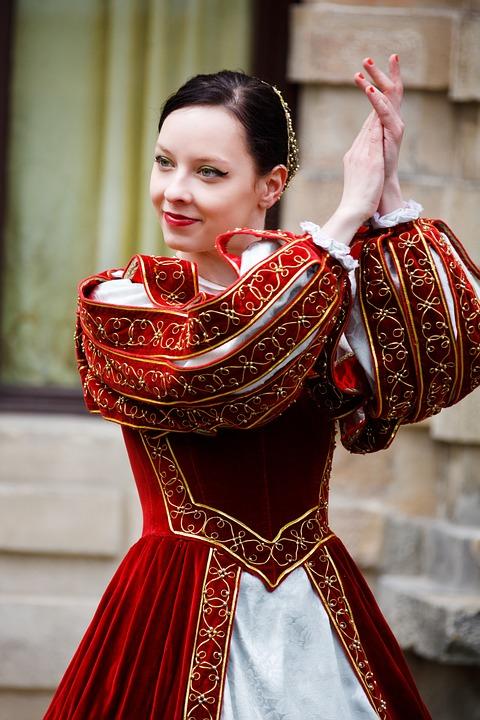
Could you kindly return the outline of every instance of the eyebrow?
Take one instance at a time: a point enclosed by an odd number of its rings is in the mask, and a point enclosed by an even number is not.
[[[229,165],[229,162],[225,159],[219,156],[207,156],[195,158],[195,162],[218,162],[223,163]],[[172,151],[165,147],[157,143],[155,146],[155,150],[158,150],[164,152],[169,155],[175,155]]]

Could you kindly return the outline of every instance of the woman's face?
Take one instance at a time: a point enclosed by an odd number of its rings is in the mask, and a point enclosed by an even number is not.
[[[200,106],[196,105],[173,111],[164,121],[155,146],[155,158],[150,181],[150,195],[161,224],[165,241],[170,248],[187,253],[211,252],[214,248],[215,238],[225,231],[239,227],[263,227],[266,208],[276,200],[266,200],[269,192],[267,179],[258,176],[254,161],[247,147],[244,127],[234,116],[221,106]]]

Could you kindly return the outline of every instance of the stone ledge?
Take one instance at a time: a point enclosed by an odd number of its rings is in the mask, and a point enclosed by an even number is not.
[[[402,648],[413,651],[422,657],[449,664],[480,665],[480,594],[467,594],[445,590],[444,586],[421,577],[386,575],[378,579],[376,594],[378,602]]]
[[[378,566],[381,571],[401,575],[422,575],[440,583],[444,587],[459,592],[478,592],[480,585],[480,529],[475,527],[461,526],[439,519],[415,518],[398,514],[389,514],[385,520],[383,541]]]
[[[31,596],[40,595],[58,596],[85,595],[86,588],[90,594],[100,597],[121,561],[119,557],[109,558],[90,556],[60,555],[40,555],[32,553],[9,552],[0,554],[0,595],[27,595]]]
[[[133,482],[126,451],[123,444],[121,429],[116,425],[93,416],[80,417],[69,415],[24,415],[7,413],[0,415],[0,455],[2,459],[0,482],[62,482],[70,486],[78,482],[96,484],[101,480],[102,484],[118,485],[120,481],[129,484]]]
[[[357,563],[365,570],[377,568],[384,538],[386,515],[385,510],[380,503],[374,500],[356,500],[335,495],[331,498],[329,515],[330,519],[329,524],[351,553]]]
[[[93,615],[98,602],[98,598],[54,598],[47,596],[39,596],[31,597],[21,595],[17,596],[0,596],[0,646],[2,650],[2,661],[0,665],[0,688],[55,689]]]
[[[326,2],[308,5],[293,5],[291,15],[292,31],[288,75],[291,80],[299,82],[320,82],[328,84],[353,84],[353,74],[361,68],[361,60],[370,54],[374,47],[376,60],[383,64],[392,52],[398,52],[400,56],[405,86],[432,89],[445,89],[449,86],[452,37],[452,26],[458,14],[447,9],[387,8],[335,6]]]
[[[71,487],[43,485],[39,487],[25,484],[0,484],[0,550],[38,553],[81,554],[88,555],[111,556],[118,554],[121,541],[123,518],[123,504],[121,492],[113,488]]]
[[[37,720],[43,717],[52,697],[52,691],[36,691],[24,690],[20,691],[8,690],[0,690],[0,720]]]

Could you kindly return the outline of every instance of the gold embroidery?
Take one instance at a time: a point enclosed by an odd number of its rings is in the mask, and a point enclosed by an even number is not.
[[[296,310],[282,322],[281,317],[277,318],[271,334],[245,342],[232,357],[219,357],[215,363],[191,369],[173,366],[165,361],[150,361],[154,369],[144,369],[136,358],[130,358],[125,362],[117,361],[117,352],[110,350],[105,354],[100,347],[88,339],[83,339],[83,348],[89,367],[111,387],[118,390],[131,399],[141,401],[146,399],[153,404],[158,403],[164,405],[181,403],[192,405],[240,392],[248,393],[249,385],[256,384],[264,377],[274,371],[301,345],[315,342],[314,333],[324,326],[325,334],[329,332],[338,318],[334,313],[336,302],[325,308],[300,312]]]
[[[341,579],[327,546],[322,546],[316,554],[305,563],[305,568],[319,594],[319,595],[357,674],[372,705],[381,720],[388,720],[387,707],[386,702],[382,696],[362,645],[355,621],[342,584]]]
[[[271,587],[276,587],[285,575],[303,563],[320,545],[334,535],[328,525],[328,483],[332,461],[333,441],[321,477],[318,505],[310,509],[281,528],[273,539],[266,539],[240,521],[213,507],[195,502],[185,477],[175,458],[167,437],[151,432],[142,431],[142,441],[160,485],[167,513],[170,528],[175,535],[193,536],[225,550],[259,576]]]
[[[249,322],[258,320],[276,299],[278,294],[287,290],[309,266],[318,266],[317,277],[306,285],[310,290],[315,286],[324,297],[331,299],[338,290],[342,269],[322,258],[314,258],[311,251],[296,241],[275,252],[260,267],[255,266],[222,295],[206,302],[188,312],[166,308],[142,309],[117,306],[106,306],[82,298],[81,307],[82,326],[96,342],[106,342],[112,347],[132,349],[150,347],[186,358],[203,349],[213,350],[228,339],[232,339],[249,326]],[[128,309],[128,316],[115,315],[114,310]]]
[[[211,548],[208,557],[196,630],[189,677],[184,706],[184,720],[217,720],[220,716],[227,657],[241,572],[241,567],[230,559],[226,554],[216,548]]]

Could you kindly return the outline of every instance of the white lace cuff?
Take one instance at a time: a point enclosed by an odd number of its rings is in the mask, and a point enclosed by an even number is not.
[[[342,265],[348,271],[354,270],[358,265],[358,261],[353,258],[350,253],[350,247],[344,243],[337,241],[326,234],[321,227],[314,223],[309,221],[300,222],[300,227],[312,237],[314,244],[324,249]]]
[[[373,228],[381,228],[392,227],[399,223],[417,219],[424,208],[412,198],[407,201],[404,201],[403,207],[394,210],[382,216],[376,211],[370,220],[370,222]]]

